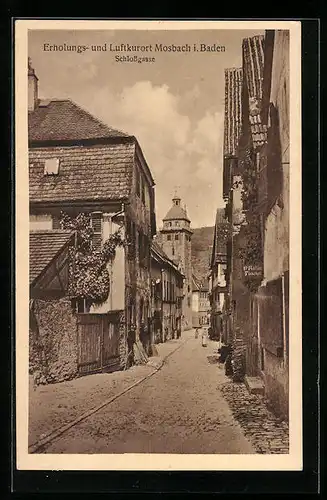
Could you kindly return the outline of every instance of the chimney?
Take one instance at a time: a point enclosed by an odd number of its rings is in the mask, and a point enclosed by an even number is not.
[[[32,111],[37,107],[38,103],[38,79],[32,66],[31,60],[32,59],[28,58],[28,111]]]

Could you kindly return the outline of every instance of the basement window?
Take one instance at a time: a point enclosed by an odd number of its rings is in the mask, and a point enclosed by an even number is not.
[[[52,159],[47,159],[45,160],[44,169],[44,175],[58,175],[59,173],[59,159],[57,158],[50,158]]]

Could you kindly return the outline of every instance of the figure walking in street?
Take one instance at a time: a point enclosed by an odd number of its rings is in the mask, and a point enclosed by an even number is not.
[[[206,347],[207,345],[207,338],[208,334],[207,327],[204,327],[202,330],[202,347]]]

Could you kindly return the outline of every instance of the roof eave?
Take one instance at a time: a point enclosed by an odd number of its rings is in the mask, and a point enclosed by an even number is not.
[[[44,147],[67,146],[78,146],[99,144],[103,145],[106,144],[115,144],[134,143],[134,136],[114,136],[112,137],[100,137],[80,139],[69,140],[65,139],[57,139],[37,140],[29,139],[28,144],[29,148],[40,147]]]
[[[134,142],[136,147],[136,153],[140,160],[142,164],[142,165],[146,172],[150,181],[152,187],[155,186],[155,182],[152,175],[151,171],[144,156],[142,149],[136,137],[134,136],[132,136]]]

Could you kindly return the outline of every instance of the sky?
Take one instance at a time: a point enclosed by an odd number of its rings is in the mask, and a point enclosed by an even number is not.
[[[260,31],[220,30],[165,30],[155,31],[115,30],[95,31],[37,30],[29,31],[28,52],[39,81],[39,99],[69,98],[111,127],[118,129],[135,136],[138,140],[155,181],[156,213],[158,228],[172,203],[172,198],[176,191],[186,206],[192,227],[214,226],[216,208],[224,206],[222,194],[223,134],[224,102],[224,68],[241,67],[242,56],[241,51],[243,38],[264,33]],[[117,62],[114,56],[131,55],[135,53],[86,50],[82,53],[44,50],[45,43],[52,45],[96,45],[129,43],[135,45],[186,45],[201,47],[200,44],[225,46],[225,52],[158,52],[138,53],[139,56],[155,57],[155,62],[143,63]]]

